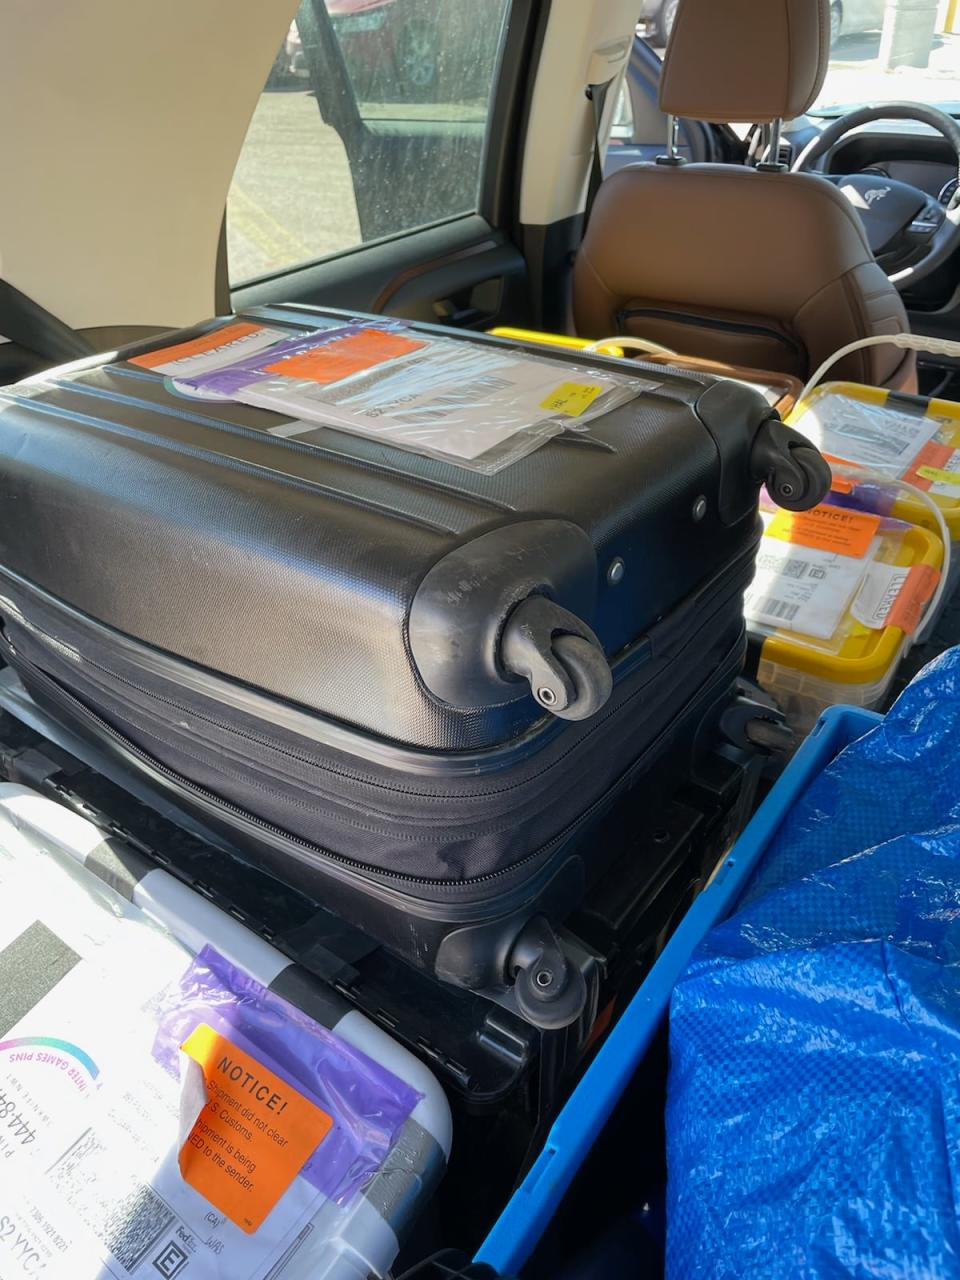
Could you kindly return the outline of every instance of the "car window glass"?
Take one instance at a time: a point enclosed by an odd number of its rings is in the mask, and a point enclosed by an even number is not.
[[[621,84],[620,91],[617,96],[617,104],[614,108],[611,123],[611,137],[628,142],[634,141],[634,106],[630,100],[630,89],[625,81]]]
[[[610,138],[615,140],[632,141],[634,136],[634,119],[631,99],[628,85],[625,80],[620,89],[612,118],[610,132]]]
[[[228,253],[232,285],[477,210],[487,125],[509,0],[304,0],[280,48],[246,136],[230,191],[227,212]]]

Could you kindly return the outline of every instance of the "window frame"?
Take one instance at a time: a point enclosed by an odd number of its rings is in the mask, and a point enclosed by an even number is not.
[[[534,19],[549,8],[550,0],[506,0],[507,7],[493,74],[477,183],[476,209],[429,221],[329,253],[304,259],[275,270],[234,280],[230,276],[226,237],[229,203],[224,213],[225,269],[230,295],[274,282],[392,244],[401,244],[421,234],[447,227],[469,226],[481,219],[487,230],[501,229],[514,221],[517,160],[520,154],[517,119],[529,96],[526,72],[537,31],[543,24]],[[316,25],[323,56],[331,61],[330,71],[349,91],[346,110],[360,118],[352,83],[328,14],[324,13],[324,20]],[[318,101],[321,122],[337,130],[344,147],[343,136],[336,121],[327,119]]]

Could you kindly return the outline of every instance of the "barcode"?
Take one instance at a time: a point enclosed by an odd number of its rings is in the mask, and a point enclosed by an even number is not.
[[[150,1187],[142,1184],[124,1202],[114,1207],[101,1235],[104,1244],[128,1273],[133,1272],[145,1255],[174,1223],[176,1217]]]
[[[755,602],[751,601],[748,607],[752,614],[778,620],[791,622],[795,619],[800,608],[800,604],[787,602],[773,597],[768,597]]]
[[[125,1180],[126,1186],[118,1186],[116,1165],[93,1131],[88,1129],[50,1170],[51,1181],[127,1273],[133,1272],[147,1253],[177,1221],[176,1216],[155,1192],[134,1177]]]
[[[427,403],[405,411],[403,415],[406,422],[414,425],[448,417],[451,410],[473,405],[489,394],[507,390],[515,385],[510,380],[490,375],[480,378],[461,387],[451,388],[436,396]]]
[[[810,562],[797,559],[784,560],[778,555],[762,551],[757,558],[757,568],[764,571],[775,572],[780,576],[796,580],[802,579],[810,567]]]

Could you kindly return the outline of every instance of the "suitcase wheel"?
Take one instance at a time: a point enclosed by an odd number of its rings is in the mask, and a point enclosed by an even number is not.
[[[832,474],[829,465],[809,440],[774,417],[767,420],[758,431],[751,452],[751,465],[756,479],[765,483],[770,496],[777,505],[787,510],[802,511],[813,508],[825,498],[831,488]]]
[[[557,1030],[572,1024],[582,1015],[588,996],[586,981],[580,969],[569,960],[548,921],[541,915],[529,921],[515,940],[510,954],[509,967],[514,977],[513,991],[520,1012],[527,1022],[544,1030]]]
[[[500,655],[504,669],[528,681],[533,696],[539,705],[558,718],[574,721],[584,720],[596,714],[609,698],[613,685],[612,671],[598,639],[589,627],[566,609],[543,596],[530,596],[515,608],[508,618],[501,640]]]

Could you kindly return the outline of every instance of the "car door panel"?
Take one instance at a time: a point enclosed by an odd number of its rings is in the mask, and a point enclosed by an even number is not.
[[[292,271],[282,278],[253,282],[233,290],[232,301],[237,309],[279,301],[326,306],[471,327],[487,327],[522,319],[527,303],[525,259],[502,231],[495,231],[477,214],[443,225],[428,228]]]

